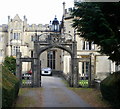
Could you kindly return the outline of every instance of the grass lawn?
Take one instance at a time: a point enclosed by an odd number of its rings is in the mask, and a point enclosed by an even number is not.
[[[13,107],[16,107],[16,108],[17,109],[17,107],[36,107],[41,107],[43,102],[42,93],[43,89],[41,88],[21,88],[19,91],[18,98],[17,98],[15,103],[14,103]]]
[[[84,100],[90,104],[91,106],[96,107],[110,107],[110,105],[104,100],[102,98],[101,92],[99,90],[91,88],[69,88],[76,93]]]

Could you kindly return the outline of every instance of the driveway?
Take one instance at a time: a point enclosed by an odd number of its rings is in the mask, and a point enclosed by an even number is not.
[[[52,76],[42,76],[42,80],[43,94],[43,107],[90,107],[90,105],[84,101],[76,94],[72,91],[67,88],[63,82],[61,78]]]

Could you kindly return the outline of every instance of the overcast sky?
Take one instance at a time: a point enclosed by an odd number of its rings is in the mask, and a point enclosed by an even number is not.
[[[19,15],[22,20],[23,18],[23,16],[26,15],[29,24],[37,24],[41,23],[44,24],[48,24],[50,20],[53,20],[55,16],[56,15],[59,21],[61,20],[63,12],[63,7],[62,3],[65,2],[66,4],[66,8],[68,8],[73,7],[74,1],[75,0],[1,0],[0,3],[1,4],[0,7],[0,25],[3,24],[7,24],[8,22],[8,17],[9,15],[12,19],[17,13]]]

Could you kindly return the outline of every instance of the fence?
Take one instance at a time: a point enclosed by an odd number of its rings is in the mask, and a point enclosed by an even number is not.
[[[32,74],[22,74],[22,87],[32,87]]]

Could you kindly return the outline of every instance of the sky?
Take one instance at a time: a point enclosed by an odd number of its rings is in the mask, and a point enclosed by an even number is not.
[[[3,24],[7,24],[8,22],[8,16],[10,16],[10,18],[14,18],[14,17],[17,13],[23,21],[23,16],[25,15],[28,20],[28,24],[49,24],[50,20],[53,20],[55,16],[56,15],[59,21],[61,21],[63,13],[63,4],[61,3],[65,2],[66,4],[66,8],[68,8],[73,7],[74,3],[74,0],[1,0],[0,3],[1,4],[0,7],[0,25]]]

